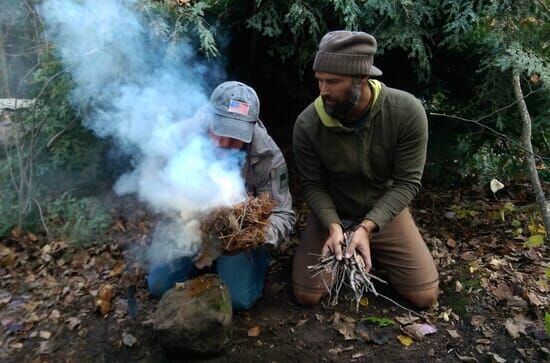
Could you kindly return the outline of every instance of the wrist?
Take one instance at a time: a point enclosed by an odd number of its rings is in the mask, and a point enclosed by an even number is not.
[[[343,228],[341,224],[335,223],[331,223],[328,228],[329,234],[330,235],[335,234],[333,233],[338,233],[343,232]]]
[[[369,236],[370,235],[372,234],[379,229],[376,223],[369,219],[365,219],[356,227],[359,228],[360,228],[367,232]]]

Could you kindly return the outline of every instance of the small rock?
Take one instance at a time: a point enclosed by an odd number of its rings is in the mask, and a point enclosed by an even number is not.
[[[132,347],[137,341],[137,337],[136,339],[133,335],[126,333],[124,333],[122,339],[123,344],[129,347]]]

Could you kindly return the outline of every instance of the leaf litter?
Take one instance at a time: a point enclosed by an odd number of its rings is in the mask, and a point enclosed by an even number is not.
[[[481,199],[470,205],[465,202],[468,198],[450,191],[427,194],[416,204],[415,217],[440,271],[441,290],[440,305],[426,312],[427,322],[415,316],[400,316],[390,307],[383,315],[400,324],[399,328],[386,326],[388,334],[377,337],[376,323],[362,320],[367,310],[372,318],[380,314],[380,301],[371,295],[360,303],[361,312],[348,309],[342,304],[327,310],[305,311],[296,321],[302,333],[294,332],[299,342],[311,330],[331,324],[343,342],[347,339],[378,344],[382,347],[407,349],[397,337],[416,338],[415,349],[433,350],[433,354],[443,360],[451,353],[461,361],[494,360],[513,354],[523,359],[537,361],[548,348],[548,339],[542,341],[543,347],[532,346],[530,337],[544,330],[544,312],[549,310],[548,277],[550,273],[546,246],[533,246],[527,243],[529,235],[513,236],[505,223],[517,225],[518,220],[524,227],[528,220],[527,215],[517,215],[501,202]],[[6,352],[1,353],[22,357],[23,352],[35,352],[44,356],[60,354],[58,339],[69,336],[88,339],[98,327],[89,323],[108,324],[121,332],[109,339],[116,347],[116,340],[129,349],[145,349],[139,330],[124,330],[141,342],[130,345],[124,343],[123,329],[129,325],[126,298],[128,285],[137,286],[136,301],[151,307],[144,283],[144,266],[132,268],[123,247],[128,239],[145,246],[150,221],[124,222],[123,228],[113,226],[113,233],[119,242],[78,250],[65,241],[48,241],[43,235],[13,231],[10,237],[0,242],[0,318]],[[432,198],[441,206],[444,200],[459,206],[452,218],[445,217],[446,212],[433,210]],[[146,308],[138,309],[138,325],[146,329],[149,313]],[[507,340],[518,348],[497,347],[486,343]],[[339,351],[350,359],[355,354],[360,360],[362,352],[353,347],[348,351]],[[478,212],[473,218],[462,218],[460,208]],[[431,345],[444,340],[443,336],[461,350],[447,348],[445,344]],[[269,347],[272,334],[262,334],[263,347]],[[427,333],[419,327],[425,323],[440,332]],[[454,305],[458,298],[465,299],[466,311]],[[102,310],[96,303],[102,298],[110,308]],[[327,353],[334,347],[328,344],[319,351]],[[475,346],[486,346],[484,353],[479,353]],[[328,316],[339,313],[340,317],[329,321]],[[68,348],[75,341],[60,342]],[[134,341],[127,335],[126,343]],[[292,246],[287,253],[292,257]],[[111,290],[110,298],[104,293]]]

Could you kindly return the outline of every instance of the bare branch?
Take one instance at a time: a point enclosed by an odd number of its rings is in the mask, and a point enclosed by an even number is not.
[[[47,225],[45,221],[40,203],[35,199],[37,198],[32,198],[32,200],[36,205],[38,209],[40,218],[42,225],[46,232],[49,242],[52,242],[53,240],[52,236]]]
[[[498,113],[508,109],[512,107],[525,99],[533,94],[541,91],[543,89],[538,89],[530,92],[525,95],[520,99],[516,99],[515,101],[488,114],[482,116],[474,120],[454,115],[450,115],[441,113],[431,112],[428,114],[435,116],[444,117],[461,121],[475,124],[495,135],[500,138],[510,142],[524,151],[529,155],[531,155],[540,160],[550,160],[550,158],[546,157],[536,154],[531,150],[526,149],[522,144],[521,141],[516,140],[505,134],[498,131],[493,128],[482,123],[481,121],[486,119]]]

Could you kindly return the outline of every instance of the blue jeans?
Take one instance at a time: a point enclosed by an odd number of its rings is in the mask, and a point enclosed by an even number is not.
[[[228,288],[234,310],[245,310],[249,308],[260,298],[265,282],[265,278],[269,262],[269,255],[265,247],[260,247],[250,251],[231,256],[220,256],[215,262],[215,268],[218,275]],[[190,257],[183,257],[169,263],[152,267],[147,277],[148,287],[151,294],[159,298],[168,290],[174,286],[176,282],[182,282],[198,275],[198,271],[195,267]]]

